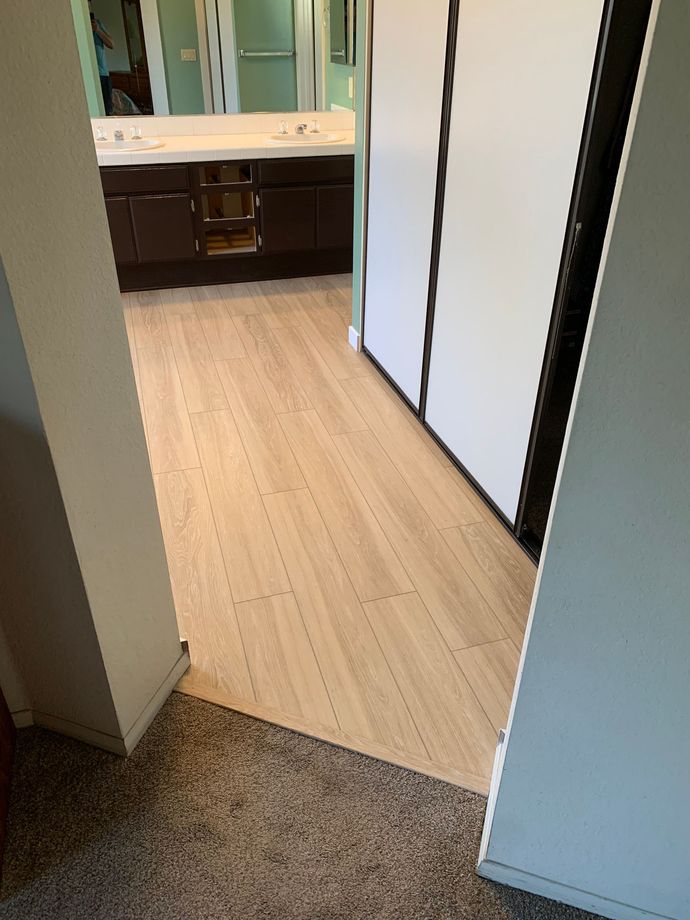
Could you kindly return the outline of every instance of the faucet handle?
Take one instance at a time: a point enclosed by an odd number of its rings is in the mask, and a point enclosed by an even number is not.
[[[318,120],[315,119],[310,122],[309,129],[309,133],[320,133],[320,124]]]
[[[142,131],[141,127],[135,126],[130,126],[130,136],[133,140],[142,138]]]
[[[107,140],[107,134],[106,129],[101,126],[96,127],[96,141],[103,141]]]
[[[282,136],[288,134],[289,128],[287,120],[281,120],[279,123],[279,132]]]

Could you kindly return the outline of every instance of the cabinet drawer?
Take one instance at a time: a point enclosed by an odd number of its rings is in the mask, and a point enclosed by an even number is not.
[[[132,193],[181,190],[189,188],[189,179],[187,165],[169,165],[171,166],[125,167],[109,167],[101,169],[101,178],[104,194],[123,193]]]
[[[280,159],[259,161],[259,182],[260,186],[310,183],[317,184],[324,182],[352,181],[354,174],[354,157],[350,155],[344,156],[308,157],[293,159]]]

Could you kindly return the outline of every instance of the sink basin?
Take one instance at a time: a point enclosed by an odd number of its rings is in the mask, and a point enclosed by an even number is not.
[[[159,138],[145,138],[116,141],[96,141],[96,147],[97,151],[128,151],[145,150],[163,146],[164,142]]]
[[[267,143],[272,144],[291,144],[300,145],[321,144],[337,142],[344,139],[343,135],[323,132],[299,134],[294,133],[290,134],[273,134],[268,137]]]

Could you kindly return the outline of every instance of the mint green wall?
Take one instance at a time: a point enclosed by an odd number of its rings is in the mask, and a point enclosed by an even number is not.
[[[326,108],[330,110],[331,102],[351,110],[354,106],[354,100],[349,98],[348,91],[349,87],[348,84],[349,78],[354,76],[355,70],[354,66],[333,63],[328,59],[326,67]]]
[[[241,112],[268,111],[293,111],[297,109],[297,90],[295,57],[289,58],[252,58],[238,59],[238,69],[240,108]],[[237,47],[255,51],[288,50],[295,48],[293,1],[289,0],[234,0],[233,8],[235,32]]]
[[[198,59],[199,45],[194,0],[158,0],[158,6],[165,71],[168,91],[170,115],[204,114],[204,103],[200,64]],[[193,48],[197,50],[197,62],[182,62],[179,51],[184,48]]]
[[[71,0],[71,9],[87,102],[90,116],[95,117],[104,116],[105,112],[100,86],[94,43],[91,27],[87,0]]]
[[[354,189],[354,230],[352,327],[361,334],[361,303],[360,290],[363,268],[363,229],[362,225],[364,196],[365,150],[364,146],[367,110],[366,92],[368,59],[369,15],[370,0],[361,0],[357,5],[356,34],[356,50],[358,65],[358,71],[355,83],[355,162]]]

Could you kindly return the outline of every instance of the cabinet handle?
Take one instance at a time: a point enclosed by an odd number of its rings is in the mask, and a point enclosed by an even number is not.
[[[195,202],[193,198],[190,198],[190,202],[191,210],[194,214],[195,212]]]
[[[195,239],[195,249],[197,253],[200,251],[199,243],[198,239]]]
[[[260,207],[260,198],[258,192],[255,196],[255,203],[257,208]]]

